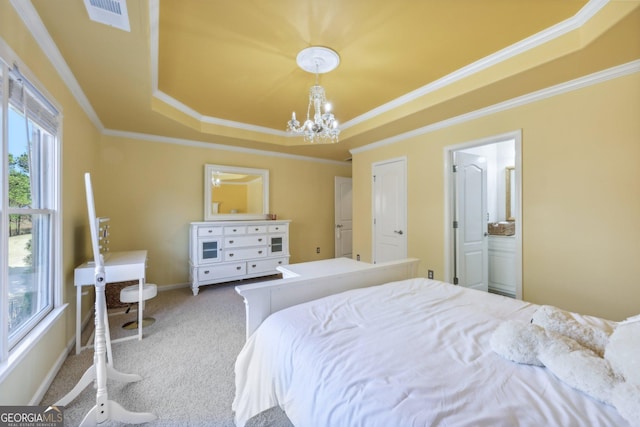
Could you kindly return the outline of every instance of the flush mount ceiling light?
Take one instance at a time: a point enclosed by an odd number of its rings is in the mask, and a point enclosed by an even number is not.
[[[324,89],[319,83],[319,74],[330,72],[336,68],[340,62],[339,54],[331,49],[324,47],[313,46],[302,50],[298,55],[296,60],[299,67],[305,71],[316,74],[316,82],[309,90],[309,100],[306,119],[302,126],[296,118],[295,110],[287,127],[287,131],[294,135],[302,135],[307,143],[336,143],[340,132],[337,121],[331,111],[331,105],[327,102]],[[313,118],[310,114],[313,105]]]

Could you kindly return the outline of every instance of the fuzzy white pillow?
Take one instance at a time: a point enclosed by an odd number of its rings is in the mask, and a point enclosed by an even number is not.
[[[519,363],[540,366],[545,366],[543,362],[539,359],[539,353],[545,348],[553,344],[558,351],[562,350],[566,352],[574,351],[583,348],[580,344],[573,340],[550,331],[547,331],[538,325],[511,320],[507,320],[498,326],[491,336],[490,345],[494,352],[509,360]]]
[[[499,325],[492,335],[490,341],[490,345],[494,352],[509,360],[519,363],[540,366],[544,365],[537,359],[539,343],[545,339],[545,334],[544,329],[536,325],[528,324],[512,320],[507,320]]]
[[[640,385],[631,384],[627,382],[617,384],[612,393],[612,403],[621,416],[629,422],[631,426],[640,426]]]
[[[621,415],[634,426],[640,426],[640,314],[619,323],[609,340],[605,353],[605,358],[616,373],[623,377],[623,381],[612,391],[612,403]]]
[[[608,360],[615,371],[624,377],[627,382],[640,386],[640,314],[619,323],[609,340],[604,357]]]
[[[538,358],[555,376],[568,385],[587,394],[604,403],[612,404],[612,390],[620,382],[620,378],[616,376],[609,363],[604,359],[585,347],[575,350],[567,351],[566,345],[561,342],[556,342],[552,340],[541,351]]]
[[[544,306],[543,310],[538,310],[531,324],[510,320],[502,323],[494,332],[490,341],[491,348],[500,355],[515,362],[547,367],[556,377],[568,385],[600,401],[614,406],[618,411],[631,425],[640,427],[640,314],[617,324],[612,334],[604,330],[579,324],[570,314],[550,306]],[[580,340],[590,345],[593,349],[583,346]],[[576,336],[580,341],[568,337]]]
[[[561,335],[571,338],[583,346],[593,351],[599,356],[603,356],[604,352],[609,340],[609,332],[579,323],[572,315],[571,313],[552,306],[542,305],[534,314],[532,318],[532,323],[540,326],[548,331],[552,331]]]

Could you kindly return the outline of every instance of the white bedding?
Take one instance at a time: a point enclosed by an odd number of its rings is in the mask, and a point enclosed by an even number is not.
[[[250,417],[274,406],[280,406],[294,425],[301,427],[356,426],[622,426],[628,425],[615,410],[565,385],[544,368],[513,363],[502,358],[491,350],[489,342],[492,333],[505,318],[529,321],[537,306],[523,302],[426,279],[412,279],[384,285],[350,291],[291,307],[271,315],[247,341],[236,362],[236,396],[233,403],[237,426],[243,426]],[[596,318],[585,318],[589,323],[598,322]]]

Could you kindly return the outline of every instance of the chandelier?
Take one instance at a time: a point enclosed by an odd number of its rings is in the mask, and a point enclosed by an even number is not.
[[[316,82],[309,90],[309,100],[305,122],[301,125],[297,119],[295,111],[287,125],[287,131],[293,135],[302,135],[306,143],[336,143],[340,132],[338,124],[331,110],[331,105],[327,102],[324,89],[319,83],[319,74],[331,71],[339,65],[340,59],[336,52],[328,48],[314,46],[302,50],[297,57],[297,65],[305,71],[316,74]],[[310,115],[313,107],[313,116]]]

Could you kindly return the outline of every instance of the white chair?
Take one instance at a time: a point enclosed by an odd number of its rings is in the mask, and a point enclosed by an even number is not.
[[[132,305],[139,302],[139,284],[124,287],[120,293],[120,298],[121,302],[131,304],[127,310],[127,314]],[[157,295],[157,285],[146,283],[143,285],[142,300],[138,309],[140,310],[144,310],[144,305],[146,300],[153,298]],[[138,321],[135,320],[124,323],[122,327],[125,329],[138,329]],[[143,319],[142,327],[149,326],[155,322],[154,318],[149,317]]]

